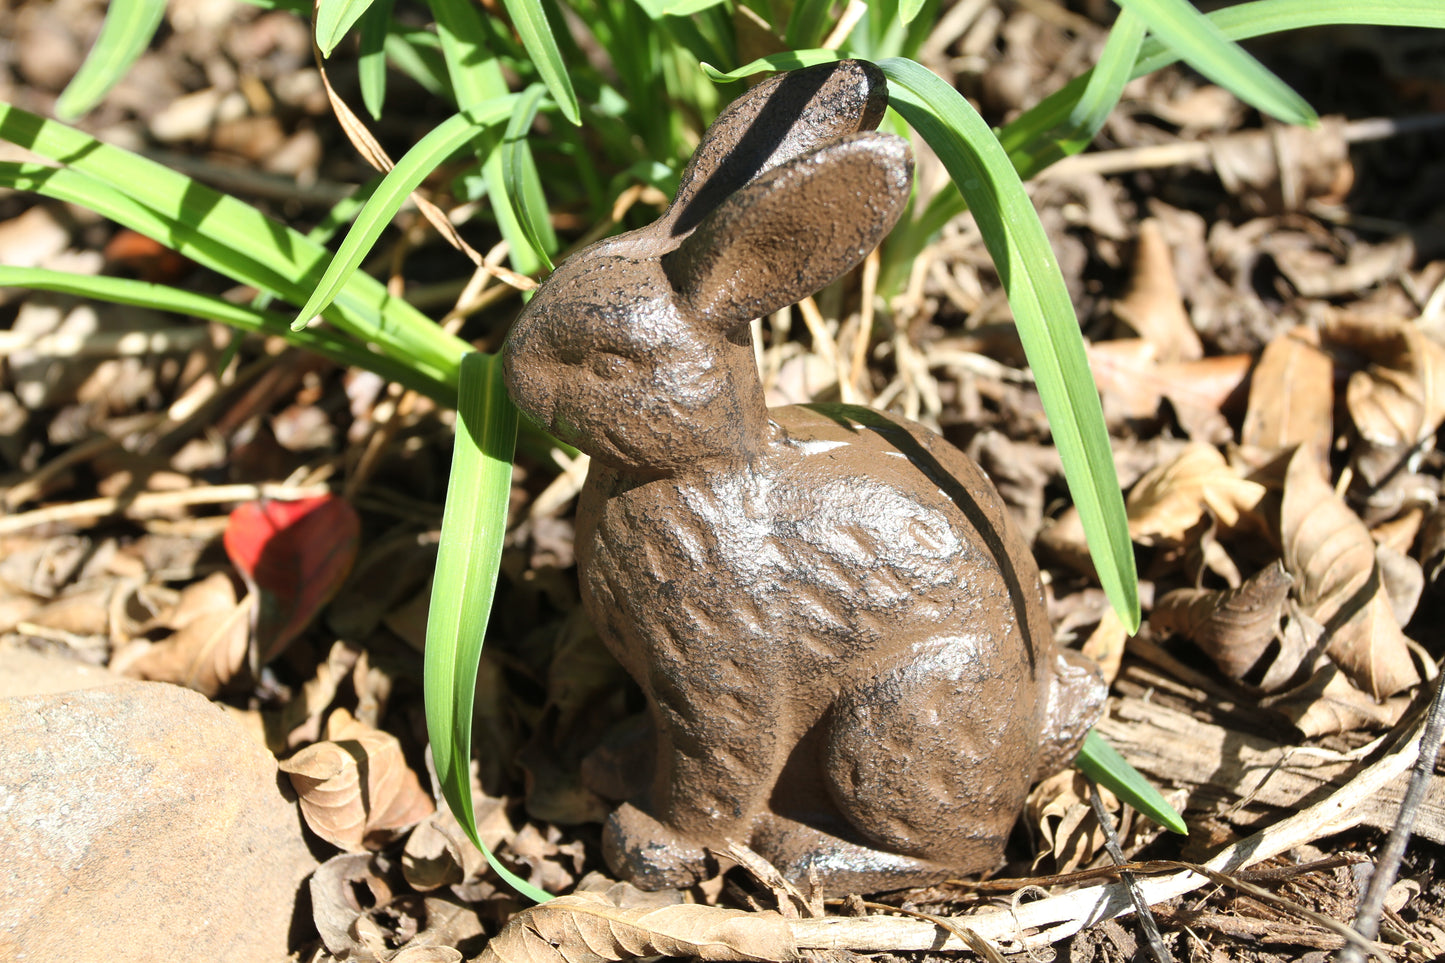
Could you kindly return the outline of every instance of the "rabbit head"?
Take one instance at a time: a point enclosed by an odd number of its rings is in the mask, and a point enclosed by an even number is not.
[[[743,457],[768,439],[768,416],[755,368],[747,322],[797,302],[851,269],[888,233],[901,213],[911,189],[912,158],[904,139],[874,131],[886,103],[885,79],[871,63],[843,61],[783,74],[759,85],[729,106],[709,128],[682,177],[677,195],[663,217],[646,227],[599,242],[574,254],[541,285],[510,333],[503,351],[507,386],[519,409],[558,437],[614,468],[666,472],[718,457]]]

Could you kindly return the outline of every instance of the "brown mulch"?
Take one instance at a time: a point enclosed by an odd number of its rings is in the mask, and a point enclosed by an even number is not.
[[[1190,838],[1167,837],[1114,799],[1104,799],[1128,859],[1204,861],[1245,837],[1258,838],[1352,782],[1411,732],[1443,654],[1445,529],[1438,436],[1445,412],[1445,41],[1438,34],[1353,28],[1299,34],[1252,47],[1327,117],[1318,131],[1282,131],[1185,68],[1134,82],[1091,152],[1053,167],[1031,187],[1079,311],[1111,431],[1141,572],[1146,628],[1127,641],[1098,590],[995,273],[968,217],[950,224],[858,346],[857,277],[817,297],[817,312],[764,321],[761,363],[773,404],[844,398],[884,406],[935,427],[984,464],[1037,544],[1059,637],[1099,657],[1114,682],[1105,735],[1187,814]],[[318,931],[374,934],[352,957],[386,959],[418,934],[475,955],[520,907],[443,812],[429,815],[419,661],[451,438],[450,415],[363,372],[341,370],[270,339],[247,338],[221,370],[231,335],[186,319],[14,290],[0,291],[0,643],[47,649],[138,676],[190,683],[233,709],[294,770],[333,739],[356,738],[410,782],[359,838],[331,842],[374,855],[340,855],[322,870],[335,899],[316,904]],[[476,799],[483,838],[521,875],[552,892],[607,891],[597,824],[610,805],[579,775],[604,734],[636,715],[640,698],[578,611],[570,521],[583,468],[524,451],[513,482],[512,524],[478,688]],[[149,153],[305,229],[369,171],[335,126],[302,23],[287,13],[196,1],[172,4],[171,27],[84,128]],[[1403,769],[1355,801],[1346,824],[1325,822],[1238,876],[1259,889],[1214,884],[1162,900],[1154,911],[1176,960],[1323,960],[1342,943],[1327,921],[1350,922],[1374,853],[1398,816]],[[232,619],[246,589],[220,544],[233,506],[281,488],[341,493],[361,517],[357,561],[338,595],[260,675],[222,658],[197,680],[178,611]],[[930,43],[926,59],[1001,124],[1090,64],[1103,42],[1102,3],[991,5]],[[892,904],[950,917],[1062,895],[1115,878],[1083,780],[1067,773],[1036,788],[997,887],[967,883],[897,894]],[[0,261],[145,277],[231,295],[228,284],[77,208],[0,192]],[[46,113],[99,26],[95,2],[27,0],[0,13],[0,99]],[[1445,784],[1435,775],[1385,914],[1380,951],[1396,960],[1445,955]],[[417,222],[388,235],[371,266],[438,318],[456,305],[471,267]],[[1135,919],[1099,922],[1052,946],[1058,960],[1149,959]],[[808,901],[739,870],[692,895],[700,904],[807,914]],[[392,95],[416,106],[377,129],[396,154],[444,109],[403,84]],[[495,348],[520,302],[510,297],[469,318],[463,336]],[[808,952],[843,957],[869,950],[919,960],[936,954],[900,943]],[[363,915],[345,896],[361,879],[395,897]],[[132,350],[119,334],[163,331],[170,347]],[[323,961],[339,951],[312,933],[297,958]],[[354,99],[343,57],[332,77]],[[496,241],[472,225],[480,251]]]

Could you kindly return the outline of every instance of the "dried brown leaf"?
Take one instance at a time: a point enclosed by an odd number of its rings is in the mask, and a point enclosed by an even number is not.
[[[1352,373],[1346,389],[1347,406],[1360,439],[1356,457],[1373,485],[1398,468],[1399,461],[1422,440],[1434,434],[1445,419],[1445,348],[1426,335],[1419,326],[1402,320],[1335,315],[1323,331],[1325,336],[1365,354],[1371,362],[1366,369]]]
[[[1322,464],[1326,464],[1333,433],[1332,361],[1318,346],[1318,337],[1308,328],[1296,328],[1287,335],[1275,338],[1266,346],[1254,371],[1246,415],[1242,426],[1240,440],[1242,445],[1267,451],[1276,451],[1299,445],[1312,451]]]
[[[1160,633],[1175,632],[1193,640],[1232,680],[1241,681],[1258,671],[1261,660],[1279,639],[1281,618],[1293,579],[1278,562],[1260,571],[1238,588],[1225,591],[1182,589],[1170,592],[1157,601],[1149,617],[1150,626]],[[1293,665],[1281,665],[1278,672],[1288,679],[1299,665],[1297,657]],[[1276,665],[1285,654],[1281,647],[1270,665]]]
[[[238,603],[231,579],[223,572],[216,573],[182,590],[175,610],[167,621],[175,633],[143,651],[123,665],[112,667],[135,678],[183,685],[213,697],[240,671],[245,659],[250,634],[249,619],[254,597],[249,595]]]
[[[321,719],[336,697],[340,684],[357,664],[362,652],[345,642],[339,640],[334,642],[325,662],[319,664],[312,678],[302,685],[300,692],[278,710],[265,716],[270,739],[276,746],[278,755],[319,739],[321,735]]]
[[[1114,316],[1155,347],[1157,359],[1162,362],[1192,361],[1203,357],[1203,346],[1184,306],[1176,277],[1170,250],[1157,220],[1150,218],[1140,223],[1132,276],[1127,294],[1113,305]]]
[[[1148,545],[1158,541],[1183,542],[1187,532],[1202,520],[1207,509],[1225,526],[1237,525],[1241,512],[1252,510],[1265,495],[1265,486],[1238,476],[1215,447],[1201,443],[1193,443],[1176,458],[1147,472],[1130,492],[1127,501],[1130,532],[1135,541]]]
[[[1389,600],[1392,612],[1398,624],[1402,626],[1409,624],[1423,594],[1425,583],[1424,570],[1416,560],[1403,553],[1385,545],[1376,545],[1376,558],[1384,591]]]
[[[1336,666],[1326,662],[1301,686],[1262,701],[1262,705],[1282,713],[1308,738],[1361,729],[1386,729],[1396,724],[1403,716],[1410,703],[1408,696],[1397,696],[1378,702],[1352,684]]]
[[[1312,128],[1275,125],[1262,130],[1235,132],[1209,140],[1210,160],[1225,189],[1253,213],[1299,210],[1310,198],[1341,195],[1347,189],[1353,178],[1343,118],[1328,117]]]
[[[356,923],[369,907],[387,906],[393,898],[393,887],[387,877],[389,867],[382,857],[365,854],[342,853],[330,858],[316,870],[309,883],[313,920],[327,950],[336,957],[366,963],[379,960],[386,947],[370,944],[357,929]]]
[[[1076,770],[1071,769],[1049,776],[1031,790],[1026,805],[1028,824],[1038,836],[1038,843],[1033,868],[1037,871],[1051,855],[1054,873],[1068,873],[1089,864],[1096,854],[1103,851],[1106,837],[1092,809],[1086,777]],[[1106,789],[1100,787],[1101,798],[1109,812],[1118,813],[1120,806],[1116,798]]]
[[[328,720],[328,741],[308,746],[280,764],[298,794],[303,815],[313,832],[340,848],[352,852],[361,852],[387,842],[391,831],[412,825],[434,812],[435,806],[405,761],[396,737],[358,722],[345,709],[337,709]]]
[[[1106,607],[1101,614],[1099,622],[1081,647],[1081,651],[1097,663],[1102,673],[1106,684],[1111,684],[1118,674],[1129,633],[1112,607]]]
[[[1374,543],[1362,521],[1347,507],[1321,475],[1319,465],[1303,447],[1293,455],[1287,468],[1281,508],[1280,530],[1285,566],[1297,582],[1297,596],[1306,614],[1327,627],[1327,653],[1359,687],[1378,700],[1418,683],[1419,677],[1379,575]]]
[[[755,913],[719,907],[687,904],[658,908],[621,908],[611,904],[600,894],[589,892],[560,897],[517,914],[485,948],[478,963],[599,963],[651,956],[694,957],[712,961],[790,961],[802,958],[787,921],[775,911]]]
[[[1145,339],[1137,338],[1097,342],[1086,346],[1090,368],[1099,391],[1106,418],[1111,424],[1132,419],[1148,419],[1156,416],[1165,391],[1165,384],[1158,373],[1157,348]]]

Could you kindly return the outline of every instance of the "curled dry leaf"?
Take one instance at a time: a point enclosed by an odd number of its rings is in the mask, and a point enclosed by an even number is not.
[[[1410,703],[1409,696],[1395,696],[1378,702],[1354,686],[1336,666],[1324,661],[1310,678],[1297,688],[1263,700],[1261,705],[1283,714],[1307,737],[1316,737],[1361,729],[1386,729],[1394,725],[1402,718]]]
[[[1185,309],[1175,273],[1171,253],[1157,220],[1149,217],[1139,225],[1139,234],[1130,286],[1126,296],[1113,304],[1113,312],[1119,320],[1155,347],[1157,359],[1162,362],[1192,361],[1203,357],[1203,346]]]
[[[1247,377],[1253,358],[1245,354],[1160,363],[1156,345],[1140,337],[1091,343],[1085,347],[1109,424],[1136,419],[1150,419],[1158,417],[1161,401],[1168,399],[1182,428],[1192,439],[1221,444],[1234,436],[1221,409]]]
[[[651,956],[694,957],[711,961],[792,961],[802,958],[787,920],[774,911],[753,913],[720,907],[686,904],[657,908],[641,907],[625,909],[612,904],[600,894],[589,892],[560,897],[520,912],[486,945],[478,963],[599,963]]]
[[[1408,625],[1423,594],[1425,583],[1424,570],[1417,561],[1409,556],[1385,545],[1376,545],[1376,558],[1383,586],[1390,603],[1392,613],[1400,626]]]
[[[1368,368],[1352,373],[1346,389],[1347,407],[1359,436],[1361,450],[1356,452],[1357,462],[1375,484],[1398,468],[1398,461],[1423,440],[1434,434],[1445,420],[1445,348],[1427,336],[1420,327],[1405,321],[1335,315],[1323,335],[1363,353],[1371,360]]]
[[[1333,367],[1330,357],[1318,347],[1318,336],[1310,329],[1301,327],[1272,340],[1265,348],[1254,371],[1246,414],[1241,430],[1240,441],[1243,446],[1268,451],[1277,451],[1299,445],[1314,453],[1320,464],[1326,464],[1333,435]]]
[[[1289,211],[1300,210],[1308,200],[1318,197],[1343,197],[1353,180],[1344,118],[1324,117],[1312,128],[1275,125],[1262,130],[1232,133],[1209,140],[1211,163],[1226,190],[1237,197],[1246,208],[1257,214],[1280,210]]]
[[[1206,508],[1220,523],[1231,527],[1238,524],[1241,513],[1255,508],[1267,492],[1263,485],[1240,477],[1215,447],[1201,443],[1193,443],[1176,458],[1147,472],[1130,492],[1126,503],[1131,537],[1144,544],[1184,541],[1186,533],[1202,520]]]
[[[185,685],[209,697],[214,696],[240,671],[245,659],[249,637],[249,618],[253,605],[252,595],[238,603],[230,577],[221,571],[182,590],[176,608],[167,621],[174,634],[112,668],[135,678]]]
[[[319,867],[309,882],[313,919],[323,943],[332,955],[345,959],[375,959],[376,955],[363,946],[354,927],[356,920],[370,907],[387,905],[393,897],[393,888],[387,877],[389,867],[382,857],[345,853],[332,857]]]
[[[1285,566],[1297,582],[1297,596],[1306,614],[1326,627],[1328,655],[1359,687],[1379,701],[1420,681],[1401,628],[1396,620],[1376,562],[1375,545],[1365,524],[1344,504],[1321,474],[1315,458],[1302,447],[1292,456],[1287,467],[1281,507],[1280,530]]]
[[[308,746],[280,764],[298,794],[304,819],[313,832],[345,851],[361,852],[385,842],[392,831],[414,824],[434,811],[434,804],[404,760],[399,742],[390,734],[359,723],[345,709],[337,709],[327,722],[328,741]]]
[[[1103,851],[1106,837],[1090,805],[1087,778],[1072,768],[1046,778],[1031,790],[1026,805],[1028,825],[1037,835],[1039,841],[1033,867],[1036,872],[1051,855],[1054,873],[1068,873],[1089,864],[1096,854]],[[1117,814],[1121,808],[1117,799],[1106,789],[1100,787],[1100,795],[1107,811]]]
[[[1274,646],[1275,653],[1263,676],[1278,685],[1294,675],[1303,653],[1288,653],[1279,645],[1281,617],[1284,611],[1292,579],[1279,561],[1253,576],[1238,588],[1225,591],[1181,589],[1170,592],[1157,601],[1149,617],[1150,626],[1160,633],[1174,632],[1187,637],[1201,648],[1227,676],[1239,682],[1259,672],[1261,662]],[[1261,688],[1270,689],[1261,682]]]

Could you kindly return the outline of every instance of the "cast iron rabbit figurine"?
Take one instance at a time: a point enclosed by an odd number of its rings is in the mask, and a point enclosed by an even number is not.
[[[751,345],[749,322],[815,292],[860,262],[894,225],[909,195],[913,163],[905,140],[874,131],[886,106],[885,79],[871,63],[839,62],[788,73],[760,84],[728,107],[707,131],[666,214],[647,227],[601,241],[573,255],[539,288],[508,337],[503,353],[508,390],[523,413],[593,458],[577,517],[577,552],[585,607],[606,644],[644,689],[657,732],[651,788],[614,812],[604,833],[612,869],[647,888],[690,885],[717,869],[709,850],[746,842],[795,880],[815,869],[828,891],[872,892],[995,867],[1031,782],[1068,764],[1101,709],[1105,691],[1092,662],[1055,649],[1035,563],[990,482],[967,456],[921,426],[849,405],[766,408]]]

